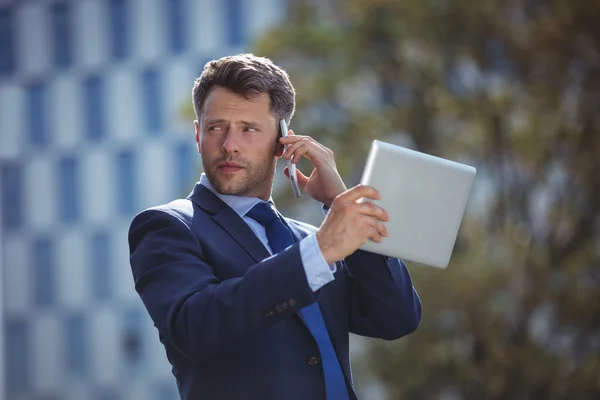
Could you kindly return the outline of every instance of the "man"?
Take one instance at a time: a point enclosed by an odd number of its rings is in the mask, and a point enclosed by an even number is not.
[[[349,333],[391,340],[407,335],[419,326],[422,306],[403,262],[356,249],[369,239],[379,242],[388,234],[384,223],[389,218],[384,210],[370,203],[357,203],[358,198],[380,198],[374,187],[358,186],[347,190],[336,169],[333,152],[308,136],[293,135],[283,139],[278,131],[279,119],[292,120],[296,94],[287,74],[269,60],[246,53],[209,62],[193,87],[196,141],[204,172],[189,197],[143,211],[133,219],[129,233],[130,259],[135,286],[155,324],[173,370],[182,399],[329,399],[355,399],[349,360]],[[326,216],[319,229],[278,215],[270,198],[278,157],[298,162],[304,156],[315,167],[308,177],[298,171],[299,183],[307,194],[322,203]]]

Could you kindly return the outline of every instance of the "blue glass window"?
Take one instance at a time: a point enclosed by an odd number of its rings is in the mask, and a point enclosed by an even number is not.
[[[186,38],[187,40],[186,27],[187,29],[186,19],[185,0],[167,0],[167,16],[168,20],[167,22],[169,38],[169,46],[172,52],[176,53],[180,53],[186,50],[187,44]]]
[[[43,147],[47,145],[49,141],[49,129],[50,127],[48,115],[48,94],[46,85],[40,83],[29,86],[27,93],[27,120],[28,134],[31,144],[38,147]]]
[[[79,314],[75,314],[68,317],[65,321],[65,329],[64,342],[66,370],[73,376],[83,376],[87,375],[88,369],[88,359],[87,350],[89,347],[88,331],[85,318]]]
[[[89,138],[93,140],[101,140],[105,135],[105,97],[103,80],[99,77],[95,76],[87,79],[84,83],[84,95],[86,124],[86,132]]]
[[[160,132],[163,128],[162,108],[160,102],[162,98],[162,92],[160,89],[160,78],[158,72],[153,69],[148,69],[142,73],[142,88],[143,92],[141,97],[143,110],[142,111],[144,126],[144,128],[147,133],[155,135]]]
[[[117,204],[119,213],[124,216],[130,216],[137,211],[137,197],[136,174],[136,166],[135,168],[136,159],[135,155],[131,150],[126,150],[117,155]]]
[[[29,363],[30,358],[29,335],[29,326],[26,321],[20,319],[14,320],[8,319],[5,324],[5,370],[7,382],[7,387],[9,394],[8,399],[19,393],[26,391],[30,384],[30,376],[31,366]]]
[[[70,4],[66,3],[57,3],[52,6],[51,12],[53,29],[54,61],[55,66],[60,67],[67,67],[71,65],[73,60],[72,26],[71,9]]]
[[[90,282],[94,298],[98,300],[106,300],[110,298],[112,291],[113,278],[111,260],[111,254],[110,235],[106,232],[96,232],[91,239],[91,255],[90,253],[91,277],[92,281]]]
[[[130,368],[138,367],[143,365],[144,347],[144,333],[147,327],[146,324],[145,311],[139,307],[135,307],[128,309],[124,316],[123,345],[123,354],[125,361]]]
[[[190,189],[197,179],[197,171],[195,162],[197,159],[197,149],[193,144],[193,142],[186,141],[178,144],[175,148],[174,167],[175,175],[173,178],[176,186],[175,187],[176,192],[184,196],[188,194]]]
[[[117,393],[116,391],[109,389],[96,389],[98,390],[94,390],[94,399],[97,400],[120,400],[121,398]]]
[[[24,198],[22,188],[22,169],[20,164],[16,163],[1,163],[0,189],[2,212],[2,227],[6,229],[15,229],[21,227],[23,223],[23,202]]]
[[[68,223],[77,221],[80,217],[80,187],[79,164],[77,159],[73,157],[67,157],[59,161],[59,214],[62,221]]]
[[[0,74],[10,74],[14,72],[15,68],[15,35],[14,31],[15,27],[14,20],[14,15],[11,9],[4,9],[0,10]]]
[[[227,44],[231,46],[239,46],[244,44],[245,28],[243,2],[242,0],[225,0],[224,5],[226,12],[226,24]]]
[[[32,247],[33,273],[33,293],[35,306],[52,306],[56,300],[56,295],[55,272],[56,266],[54,246],[50,238],[44,237],[34,240]]]
[[[110,17],[111,35],[111,53],[114,58],[118,60],[125,59],[129,54],[130,49],[129,42],[130,38],[128,20],[129,11],[127,0],[110,0],[109,5],[110,9],[109,13]]]
[[[155,395],[155,400],[174,400],[179,398],[178,392],[175,384],[170,381],[166,382],[160,382],[156,384],[156,390],[154,391]]]

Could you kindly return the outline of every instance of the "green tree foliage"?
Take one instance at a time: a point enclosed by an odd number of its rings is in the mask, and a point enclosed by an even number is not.
[[[357,361],[385,385],[392,399],[600,399],[600,75],[600,1],[566,0],[340,0],[316,2],[292,1],[287,20],[260,39],[254,52],[270,57],[287,68],[298,91],[298,110],[291,127],[300,133],[311,134],[335,150],[338,166],[345,178],[356,181],[372,138],[404,143],[424,152],[476,165],[479,174],[449,269],[441,270],[411,265],[412,274],[424,305],[424,319],[417,333],[396,342],[368,341],[368,351]]]

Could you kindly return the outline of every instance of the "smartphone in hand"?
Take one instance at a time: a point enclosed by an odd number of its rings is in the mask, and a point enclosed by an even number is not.
[[[288,170],[292,187],[296,198],[300,198],[300,190],[297,178],[296,165],[289,159],[287,162]],[[282,137],[288,137],[288,129],[286,121],[284,119],[280,119],[280,125],[281,133]],[[289,145],[284,147],[286,151]]]

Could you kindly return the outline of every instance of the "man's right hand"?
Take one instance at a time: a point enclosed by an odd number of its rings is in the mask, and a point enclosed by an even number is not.
[[[356,201],[364,197],[379,201],[380,197],[379,191],[370,186],[358,185],[338,195],[334,200],[323,223],[316,234],[318,243],[325,260],[330,264],[345,258],[354,252],[369,239],[379,243],[390,234],[382,222],[390,221],[387,212],[380,207],[368,202],[358,203]]]

